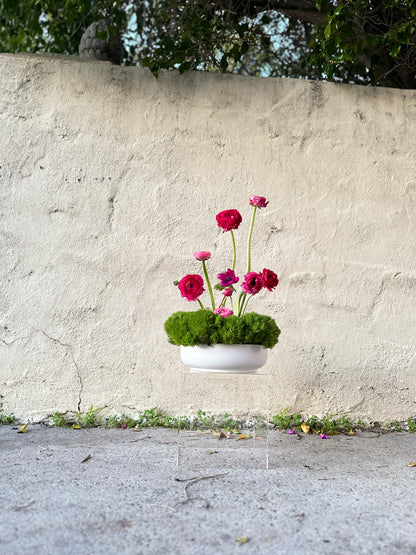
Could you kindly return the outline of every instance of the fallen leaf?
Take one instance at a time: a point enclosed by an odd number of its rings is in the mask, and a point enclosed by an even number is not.
[[[84,463],[90,459],[91,459],[91,454],[89,454],[80,462],[83,463]]]
[[[238,545],[243,545],[243,544],[248,542],[249,540],[250,539],[246,536],[242,536],[242,537],[235,539],[235,543]]]
[[[81,429],[81,426],[78,424],[73,424],[72,427],[72,429]]]
[[[416,462],[410,462],[410,463],[405,466],[409,467],[416,467]]]
[[[249,434],[245,435],[247,434],[240,434],[239,433],[238,440],[247,439],[251,439],[251,435]]]
[[[218,451],[208,451],[208,453],[209,455],[218,453]]]
[[[347,433],[350,435],[356,435],[356,432],[352,430],[351,430]]]
[[[310,429],[310,426],[308,425],[304,422],[301,425],[301,429],[305,434],[309,433]]]
[[[17,433],[27,433],[28,431],[27,429],[28,423],[27,423],[23,425],[19,428],[18,427]]]

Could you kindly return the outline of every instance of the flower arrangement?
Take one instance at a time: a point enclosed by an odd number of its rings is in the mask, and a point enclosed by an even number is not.
[[[233,255],[231,267],[217,275],[219,281],[213,288],[207,271],[207,261],[211,259],[211,253],[207,251],[198,251],[194,253],[195,259],[202,263],[203,278],[200,274],[189,274],[174,283],[178,288],[181,296],[189,302],[198,302],[199,310],[192,312],[176,312],[167,319],[164,326],[169,340],[173,344],[186,346],[225,344],[253,344],[262,345],[266,348],[272,348],[278,341],[280,331],[273,318],[253,312],[246,313],[247,306],[251,298],[263,290],[273,291],[279,283],[278,277],[272,270],[264,268],[260,273],[251,270],[251,244],[256,211],[269,205],[267,199],[260,196],[250,196],[249,203],[253,209],[248,235],[246,272],[242,280],[235,274],[236,258],[236,246],[234,232],[242,224],[242,217],[238,210],[234,209],[221,211],[216,217],[217,224],[225,234],[229,232],[232,241]],[[210,307],[205,307],[200,298],[206,290],[205,285],[208,290],[210,301]],[[214,290],[221,292],[220,303],[215,303]]]

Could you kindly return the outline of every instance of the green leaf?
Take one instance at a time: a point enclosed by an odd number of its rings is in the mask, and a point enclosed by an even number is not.
[[[183,63],[179,66],[179,73],[181,74],[190,69],[191,69],[192,65],[191,62],[188,61]]]
[[[243,42],[243,43],[240,48],[240,52],[242,56],[244,54],[249,50],[249,44],[247,42]]]
[[[239,45],[235,44],[237,45],[234,45],[229,53],[229,57],[233,58],[236,63],[241,58],[240,49]]]
[[[164,35],[162,42],[166,49],[171,50],[173,50],[175,45],[174,42],[171,37],[166,35],[165,37]]]
[[[331,35],[332,30],[331,25],[331,23],[328,23],[325,28],[324,31],[324,35],[326,39],[329,39]]]
[[[220,65],[223,71],[226,71],[228,67],[228,58],[227,54],[224,54],[222,58],[221,57]]]
[[[390,53],[392,57],[396,57],[399,55],[401,48],[402,45],[399,43],[397,43],[390,49]]]
[[[239,25],[237,28],[237,31],[240,37],[240,38],[244,38],[243,37],[245,33],[248,29],[248,23],[244,23],[246,24]]]

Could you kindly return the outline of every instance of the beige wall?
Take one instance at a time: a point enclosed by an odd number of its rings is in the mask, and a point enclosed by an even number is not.
[[[0,400],[6,413],[37,420],[58,411],[105,407],[105,412],[129,412],[156,406],[172,414],[203,410],[247,415],[260,408],[275,413],[290,405],[290,412],[346,414],[368,420],[394,420],[416,415],[415,341],[416,305],[416,92],[282,79],[268,79],[197,73],[165,73],[156,81],[148,71],[73,58],[0,55],[0,282]],[[267,375],[255,377],[184,378],[178,349],[166,343],[162,323],[172,311],[190,308],[171,284],[173,280],[201,269],[191,256],[194,250],[211,250],[210,268],[217,272],[226,268],[230,260],[230,238],[217,228],[214,215],[225,208],[238,208],[245,218],[237,236],[238,251],[243,255],[250,211],[246,200],[252,193],[268,197],[269,207],[259,212],[253,239],[253,268],[271,267],[282,280],[275,292],[252,299],[251,309],[273,315],[282,331],[279,345],[268,355]]]

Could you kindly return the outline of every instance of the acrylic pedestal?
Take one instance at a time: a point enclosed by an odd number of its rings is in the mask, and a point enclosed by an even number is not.
[[[229,470],[238,469],[269,469],[269,412],[257,412],[248,418],[251,425],[235,431],[231,417],[225,416],[222,420],[213,422],[209,415],[200,414],[194,429],[189,430],[178,427],[177,450],[177,467],[193,470],[212,468]],[[215,391],[227,390],[227,396],[231,399],[235,397],[238,388],[243,381],[251,388],[255,389],[260,385],[258,381],[268,381],[268,374],[260,371],[248,374],[232,373],[199,372],[195,373],[185,371],[180,374],[180,381],[178,389],[182,402],[182,416],[190,412],[189,404],[184,403],[185,398],[190,398],[194,389],[207,391],[211,397]]]

